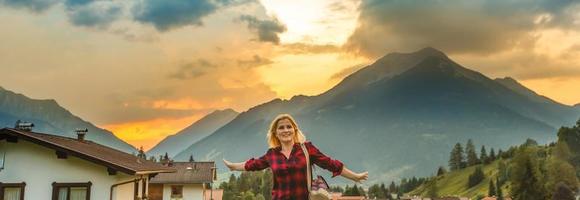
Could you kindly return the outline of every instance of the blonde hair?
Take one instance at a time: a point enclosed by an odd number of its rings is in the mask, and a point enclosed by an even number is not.
[[[294,133],[293,139],[295,143],[302,143],[306,141],[306,137],[304,135],[300,130],[295,120],[288,114],[280,114],[272,121],[269,130],[267,134],[267,140],[270,148],[275,148],[281,146],[279,139],[275,136],[277,127],[279,121],[284,119],[288,119],[292,125],[294,129]]]

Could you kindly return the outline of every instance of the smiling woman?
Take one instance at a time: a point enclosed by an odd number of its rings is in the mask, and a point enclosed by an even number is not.
[[[329,157],[324,154],[310,142],[306,142],[306,138],[299,128],[295,120],[288,114],[280,114],[272,121],[267,134],[268,142],[270,147],[264,155],[258,158],[252,158],[244,162],[238,163],[232,163],[224,159],[224,163],[230,170],[243,171],[256,171],[271,168],[273,176],[272,200],[299,199],[313,199],[310,192],[314,187],[311,183],[312,178],[310,167],[313,167],[312,163],[333,173],[333,177],[339,175],[356,182],[367,180],[369,172],[355,173],[345,167],[341,161],[335,160]]]

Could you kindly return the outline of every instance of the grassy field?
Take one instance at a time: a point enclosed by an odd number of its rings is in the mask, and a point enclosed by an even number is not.
[[[489,183],[490,179],[494,179],[494,185],[498,171],[497,167],[499,162],[498,160],[497,160],[487,165],[484,165],[482,169],[483,169],[485,175],[485,179],[475,186],[468,188],[468,178],[474,171],[477,165],[465,168],[460,170],[449,172],[443,175],[437,177],[437,187],[439,196],[457,196],[473,198],[477,197],[479,195],[487,196],[488,192]],[[411,195],[426,196],[428,189],[425,184],[408,193]],[[507,182],[502,186],[502,191],[505,196],[509,191],[509,182]]]

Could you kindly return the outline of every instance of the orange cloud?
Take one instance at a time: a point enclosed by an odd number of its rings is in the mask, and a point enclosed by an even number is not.
[[[199,102],[191,99],[185,98],[186,99],[181,99],[172,101],[166,100],[157,100],[152,102],[152,104],[153,108],[160,109],[177,109],[181,110],[194,109],[202,109],[205,107]]]

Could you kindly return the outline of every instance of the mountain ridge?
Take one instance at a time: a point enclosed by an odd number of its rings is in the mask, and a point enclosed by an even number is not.
[[[7,127],[13,127],[15,122],[18,120],[33,122],[35,126],[34,130],[51,134],[73,138],[76,137],[74,130],[77,128],[86,128],[90,131],[87,134],[87,139],[129,153],[138,151],[133,146],[116,137],[113,133],[105,129],[100,128],[91,123],[80,118],[58,104],[58,102],[52,99],[41,99],[43,100],[32,99],[22,94],[13,92],[0,87],[0,126]]]

